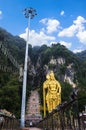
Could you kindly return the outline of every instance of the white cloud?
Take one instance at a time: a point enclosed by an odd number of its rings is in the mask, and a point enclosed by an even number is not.
[[[46,18],[42,19],[38,22],[45,24],[46,24],[46,23],[48,19]]]
[[[75,53],[79,53],[83,51],[83,49],[74,49],[73,52]]]
[[[60,43],[60,44],[66,46],[64,47],[70,48],[72,44],[73,43],[63,41],[59,41],[58,43]],[[52,45],[52,43],[54,44],[58,44],[56,43],[58,42],[51,42],[50,45]]]
[[[46,18],[39,21],[44,24],[46,26],[45,29],[46,33],[50,34],[54,32],[57,32],[60,27],[61,29],[60,24],[60,22],[59,21],[55,19],[50,19]]]
[[[83,51],[84,49],[83,50],[83,45],[80,45],[76,47],[73,51],[74,53],[78,53]]]
[[[61,37],[65,37],[63,36],[69,37],[73,37],[76,32],[77,28],[75,25],[72,25],[68,28],[63,29],[61,32],[59,32],[58,36]]]
[[[2,11],[0,9],[0,19],[2,19]]]
[[[69,27],[64,29],[58,33],[58,36],[61,37],[74,37],[74,36],[78,38],[78,39],[81,43],[86,44],[86,34],[85,25],[84,25],[86,22],[86,21],[82,16],[78,16],[76,20],[74,20],[72,25]]]
[[[54,42],[55,40],[56,42],[56,37],[52,34],[56,32],[57,32],[58,28],[60,28],[60,24],[58,20],[54,19],[48,19],[46,18],[39,21],[44,25],[42,29],[41,27],[41,30],[38,32],[37,32],[34,30],[30,30],[30,39],[29,40],[31,45],[32,43],[32,46],[45,44],[50,45],[50,43]],[[20,37],[24,38],[26,41],[27,37],[27,30],[28,30],[27,28],[23,34],[20,34]]]
[[[79,31],[83,30],[84,28],[84,23],[86,23],[86,21],[83,17],[79,16],[78,16],[76,20],[74,20],[72,25],[70,27],[66,28],[59,32],[58,36],[61,37],[65,36],[68,37],[72,37]]]
[[[48,19],[46,18],[39,21],[43,24],[43,26],[39,31],[39,32],[34,31],[36,30],[30,30],[30,40],[29,38],[30,44],[32,44],[32,46],[38,45],[42,46],[40,45],[45,44],[50,45],[52,43],[57,43],[58,37],[58,36],[60,37],[72,37],[76,38],[82,43],[86,45],[86,34],[85,25],[84,25],[86,22],[86,21],[83,17],[79,16],[75,19],[77,20],[74,20],[72,25],[67,28],[65,28],[61,31],[60,32],[61,28],[60,23],[58,20],[54,19]],[[66,42],[61,40],[60,39],[60,43],[68,48],[71,48],[72,43],[68,42],[67,42],[67,38],[66,41]],[[20,37],[24,38],[26,41],[27,37],[27,28],[24,33],[20,34]],[[58,35],[56,38],[55,34],[56,36],[58,32]],[[78,50],[82,50],[80,49],[77,49],[74,51]]]
[[[0,15],[2,15],[2,11],[0,9]]]
[[[61,16],[63,16],[65,12],[62,10],[60,13]]]
[[[81,25],[81,24],[86,23],[86,21],[82,16],[78,16],[76,20],[73,21],[74,24],[82,26]]]
[[[77,36],[77,37],[80,41],[81,43],[86,44],[86,30],[82,31],[79,31],[76,36]]]
[[[50,45],[50,42],[55,40],[55,38],[56,37],[47,35],[42,31],[41,30],[38,34],[35,30],[31,30],[30,33],[30,39],[29,40],[31,45],[34,46],[39,45],[40,46],[44,44]],[[21,34],[20,33],[20,37],[24,38],[26,41],[27,37],[27,30],[26,28],[25,33]]]
[[[60,44],[66,46],[68,48],[70,48],[72,44],[73,43],[62,41],[60,41]]]
[[[47,33],[50,33],[58,31],[57,30],[60,26],[58,25],[60,25],[59,21],[54,19],[54,20],[49,19],[47,25]]]
[[[76,20],[73,21],[73,22],[77,28],[77,34],[79,31],[83,31],[85,28],[84,23],[85,25],[86,21],[82,16],[78,16]]]

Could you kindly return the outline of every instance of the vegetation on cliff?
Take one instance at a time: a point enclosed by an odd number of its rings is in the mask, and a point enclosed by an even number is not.
[[[83,55],[83,53],[79,54],[75,54],[69,50],[64,46],[59,43],[55,44],[52,43],[52,46],[43,45],[39,47],[40,46],[31,47],[33,46],[29,45],[29,49],[28,68],[27,87],[27,99],[31,90],[36,89],[38,89],[40,94],[41,104],[43,104],[43,83],[46,79],[46,75],[48,71],[53,70],[55,74],[56,79],[61,83],[62,89],[62,102],[67,101],[71,100],[70,99],[71,92],[73,91],[73,85],[75,84],[78,90],[79,90],[78,95],[79,98],[83,98],[86,97],[86,52],[85,50]],[[21,104],[22,86],[22,82],[19,81],[19,70],[17,70],[9,59],[1,50],[1,47],[0,49],[0,66],[5,66],[8,68],[13,68],[13,71],[7,71],[2,68],[0,68],[0,109],[6,109],[11,112],[14,113],[19,119],[21,108]],[[25,41],[19,37],[18,36],[14,36],[9,33],[5,30],[1,28],[0,29],[0,41],[9,51],[19,64],[19,65],[24,64],[25,46]],[[79,102],[80,110],[81,112],[84,108],[84,104],[85,106],[86,100],[82,100],[82,104],[81,102]],[[69,83],[65,77],[67,77],[73,83]],[[82,60],[82,58],[84,54],[84,58]]]

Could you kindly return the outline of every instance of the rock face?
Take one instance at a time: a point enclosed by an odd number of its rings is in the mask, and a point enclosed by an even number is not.
[[[75,86],[77,85],[73,82],[74,80],[74,76],[76,72],[74,70],[72,66],[73,66],[73,62],[71,65],[70,63],[67,67],[66,72],[64,78],[64,83],[66,81],[67,82],[71,85],[72,85],[73,88],[77,87]]]
[[[53,70],[55,74],[57,74],[58,79],[63,82],[68,82],[74,89],[76,86],[75,82],[74,84],[74,80],[76,73],[76,72],[74,68],[74,64],[73,62],[69,63],[66,65],[66,58],[64,58],[60,56],[56,59],[52,56],[50,59],[50,61],[46,64],[41,64],[42,62],[42,60],[39,56],[37,62],[34,66],[34,63],[33,65],[30,58],[29,57],[28,70],[29,77],[31,76],[32,78],[30,79],[34,79],[30,82],[32,82],[31,85],[34,86],[35,86],[35,83],[37,87],[40,86],[40,83],[43,82],[44,79],[46,74],[51,70]]]
[[[27,103],[26,116],[26,122],[27,120],[26,124],[28,122],[31,126],[31,123],[35,123],[39,122],[42,118],[40,111],[40,106],[39,95],[37,90],[33,90],[35,91],[31,91],[31,93]]]

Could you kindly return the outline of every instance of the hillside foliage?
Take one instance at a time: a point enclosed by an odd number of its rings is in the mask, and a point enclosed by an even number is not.
[[[72,64],[72,68],[74,71],[75,72],[73,81],[77,86],[78,90],[79,88],[78,97],[81,98],[85,99],[86,95],[86,51],[84,51],[84,53],[79,54],[75,54],[69,50],[64,46],[59,43],[55,44],[52,43],[52,46],[50,47],[46,45],[31,47],[33,46],[29,45],[28,53],[29,53],[28,67],[27,84],[27,100],[31,90],[38,89],[39,91],[41,103],[43,106],[43,83],[46,79],[46,73],[51,70],[53,70],[55,74],[56,79],[61,83],[62,89],[62,102],[66,101],[70,101],[70,95],[73,90],[73,87],[68,82],[64,81],[64,75],[68,73],[68,69],[67,67]],[[18,71],[12,72],[4,72],[1,68],[0,73],[0,109],[6,109],[11,112],[15,114],[17,118],[20,118],[21,105],[22,89],[22,82],[19,81],[19,73]],[[19,37],[18,36],[14,36],[9,33],[5,30],[1,28],[0,29],[0,40],[2,43],[9,51],[12,55],[18,62],[21,66],[21,64],[24,65],[25,49],[25,41]],[[15,68],[11,62],[8,57],[2,53],[2,52],[0,48],[0,65]],[[83,100],[81,104],[81,102],[79,102],[80,110],[81,112],[83,110],[85,105],[86,105],[86,100]],[[58,64],[57,61],[59,58],[62,58],[66,61],[62,64]],[[56,62],[55,64],[51,64],[50,62],[52,58],[56,60]],[[84,55],[84,59],[82,60],[83,55]]]

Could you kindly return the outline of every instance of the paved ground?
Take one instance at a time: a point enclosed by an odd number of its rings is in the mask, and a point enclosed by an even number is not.
[[[33,127],[27,128],[27,127],[19,130],[41,130],[41,129]]]
[[[29,128],[29,130],[40,130],[42,129],[36,128]]]

